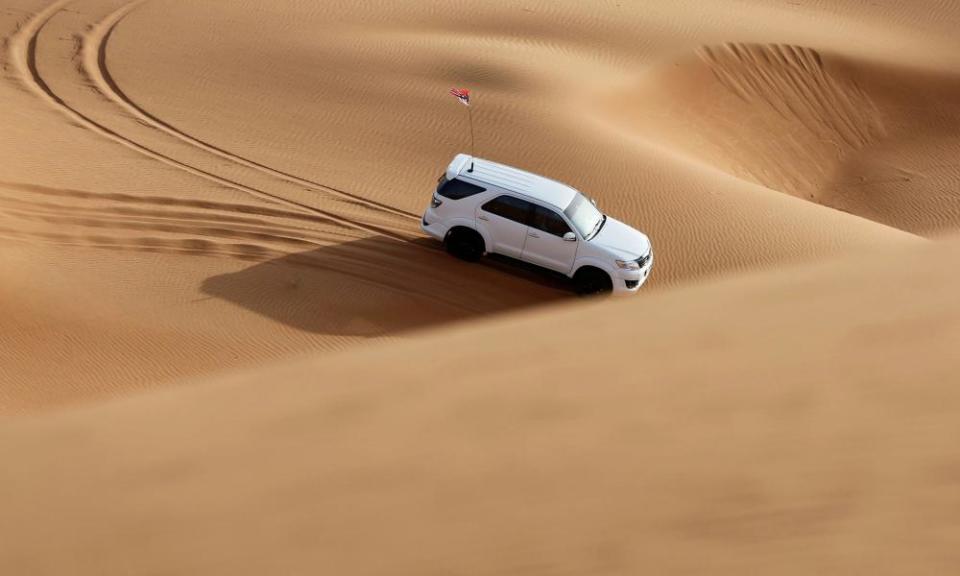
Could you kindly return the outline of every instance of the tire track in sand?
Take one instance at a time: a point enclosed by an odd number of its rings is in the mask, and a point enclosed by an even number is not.
[[[110,40],[115,30],[122,20],[148,0],[134,0],[111,13],[95,25],[84,38],[82,52],[84,70],[102,94],[141,121],[175,138],[225,159],[297,185],[318,188],[322,191],[347,201],[419,222],[420,215],[383,203],[374,201],[325,184],[297,176],[234,153],[186,133],[148,111],[134,101],[117,83],[107,65],[107,51]]]
[[[282,260],[284,265],[328,273],[405,297],[424,298],[464,314],[482,314],[484,309],[471,303],[469,295],[458,294],[456,281],[438,276],[429,291],[421,288],[429,283],[412,284],[401,278],[380,275],[367,264],[372,260],[362,256],[372,254],[381,260],[410,263],[415,277],[428,277],[432,264],[429,258],[409,262],[410,244],[379,236],[360,241],[359,245],[330,243],[317,229],[290,228],[281,221],[312,221],[316,218],[300,213],[240,204],[59,189],[0,181],[0,238],[31,244],[107,249],[118,251],[176,254],[226,258],[261,263]],[[170,207],[185,207],[199,209],[185,220],[169,211]],[[69,206],[49,202],[58,198],[78,202]],[[428,251],[425,256],[445,258],[439,251]],[[236,214],[268,217],[251,221]],[[130,213],[131,204],[146,208]],[[19,193],[15,195],[4,193],[7,189]]]
[[[74,0],[57,0],[24,22],[19,31],[10,37],[9,48],[13,63],[22,81],[34,92],[52,106],[59,109],[75,122],[138,153],[219,184],[270,202],[281,204],[318,215],[331,224],[388,237],[409,243],[414,236],[378,226],[360,222],[326,210],[229,179],[179,160],[131,139],[89,116],[60,97],[45,80],[37,64],[37,47],[41,33],[50,20],[69,5]]]

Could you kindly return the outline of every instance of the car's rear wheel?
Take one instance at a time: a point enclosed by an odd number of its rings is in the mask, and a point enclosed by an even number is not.
[[[574,286],[577,293],[582,296],[590,296],[606,294],[610,293],[613,289],[611,277],[602,270],[592,267],[585,267],[578,270],[574,276]]]
[[[462,260],[474,262],[480,259],[485,251],[485,247],[483,239],[476,231],[465,228],[455,228],[447,235],[445,243],[447,251],[452,255]]]

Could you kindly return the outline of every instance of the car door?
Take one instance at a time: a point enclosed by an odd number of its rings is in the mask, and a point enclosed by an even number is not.
[[[560,214],[549,208],[534,204],[528,227],[526,240],[521,258],[534,264],[567,274],[571,271],[577,253],[578,241],[574,235],[572,240],[563,239],[565,235],[572,232],[571,228]]]
[[[487,252],[493,252],[515,258],[520,258],[522,253],[527,234],[527,223],[533,206],[530,202],[508,195],[501,195],[479,206],[477,213],[477,225],[490,241],[492,246],[487,247]]]

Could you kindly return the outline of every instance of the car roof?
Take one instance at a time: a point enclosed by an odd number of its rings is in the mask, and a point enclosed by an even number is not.
[[[524,195],[562,210],[567,207],[579,192],[570,186],[542,176],[513,167],[459,153],[448,167],[447,178],[461,177],[495,186]],[[469,172],[472,161],[474,170]]]

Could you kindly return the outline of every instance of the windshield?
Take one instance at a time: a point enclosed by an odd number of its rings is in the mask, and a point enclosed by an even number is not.
[[[603,214],[598,210],[591,201],[581,194],[578,194],[564,211],[566,215],[583,238],[589,240],[599,231],[605,218]]]

